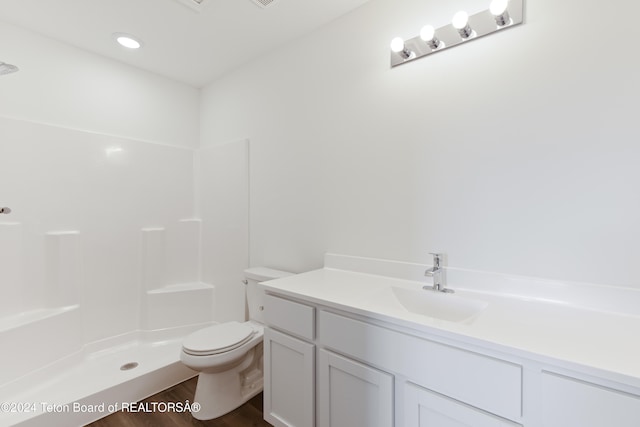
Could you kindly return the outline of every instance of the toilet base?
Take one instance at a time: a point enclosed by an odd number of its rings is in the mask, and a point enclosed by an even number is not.
[[[245,359],[237,366],[225,371],[213,373],[203,372],[199,373],[194,402],[200,405],[199,411],[191,413],[194,418],[200,420],[210,420],[224,415],[240,406],[263,390],[262,354],[263,346],[261,342],[249,351]]]

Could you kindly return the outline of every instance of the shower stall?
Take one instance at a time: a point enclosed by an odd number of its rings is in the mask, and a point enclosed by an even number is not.
[[[179,363],[180,338],[195,330],[219,321],[244,318],[242,272],[248,265],[248,141],[207,149],[187,149],[0,117],[0,301],[0,401],[45,402],[63,406],[75,401],[90,404],[115,401],[135,401],[196,374]],[[36,413],[0,414],[0,425],[81,425],[105,415],[101,413],[53,413],[42,407]],[[0,74],[10,68],[2,62]]]

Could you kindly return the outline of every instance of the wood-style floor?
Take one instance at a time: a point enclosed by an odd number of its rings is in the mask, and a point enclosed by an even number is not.
[[[216,427],[272,427],[269,423],[263,420],[263,394],[260,393],[242,406],[231,412],[215,420],[201,421],[194,419],[189,412],[151,412],[147,413],[141,412],[117,412],[87,426],[93,427],[174,427],[193,426]],[[146,399],[142,402],[178,402],[193,401],[197,378],[196,377]]]

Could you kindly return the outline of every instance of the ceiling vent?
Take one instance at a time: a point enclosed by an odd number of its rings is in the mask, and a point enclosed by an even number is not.
[[[211,0],[175,0],[178,2],[184,5],[197,12],[202,12],[206,6],[210,1]]]
[[[252,0],[254,3],[262,8],[265,8],[273,4],[276,0]]]

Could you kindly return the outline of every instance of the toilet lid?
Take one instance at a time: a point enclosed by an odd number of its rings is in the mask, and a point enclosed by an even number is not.
[[[183,343],[183,349],[188,353],[195,355],[210,355],[230,351],[242,345],[251,339],[255,332],[253,328],[242,323],[234,321],[215,325],[197,331],[187,336]]]

